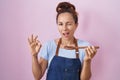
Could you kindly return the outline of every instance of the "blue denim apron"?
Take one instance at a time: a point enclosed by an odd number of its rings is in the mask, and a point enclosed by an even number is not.
[[[81,63],[79,58],[78,49],[76,49],[76,58],[72,59],[58,56],[59,49],[62,39],[61,41],[61,37],[60,39],[57,46],[56,53],[56,54],[51,61],[48,71],[46,80],[80,80],[81,67]],[[77,40],[76,39],[74,40],[76,47],[77,45]]]

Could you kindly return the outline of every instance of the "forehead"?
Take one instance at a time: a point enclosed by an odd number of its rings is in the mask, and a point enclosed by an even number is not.
[[[66,13],[61,13],[58,17],[58,22],[74,22],[74,20],[72,14],[68,12],[64,12]]]

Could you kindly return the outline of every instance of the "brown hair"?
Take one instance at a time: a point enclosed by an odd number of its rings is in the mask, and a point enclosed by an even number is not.
[[[76,24],[77,22],[78,24],[78,17],[75,6],[72,4],[68,2],[60,2],[57,7],[56,9],[57,13],[56,20],[57,23],[58,17],[61,13],[63,13],[67,12],[71,13]]]

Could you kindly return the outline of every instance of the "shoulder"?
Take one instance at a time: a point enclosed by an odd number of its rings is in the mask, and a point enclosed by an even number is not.
[[[43,46],[49,47],[56,46],[55,40],[49,40],[44,43],[43,42]]]
[[[91,45],[88,41],[77,39],[78,46],[90,46]]]
[[[56,45],[54,40],[49,40],[45,42],[42,44],[42,46],[40,52],[41,55],[46,55],[42,57],[45,57],[47,54],[51,53],[52,50],[53,52],[56,48]],[[46,59],[47,59],[47,58],[46,57]]]

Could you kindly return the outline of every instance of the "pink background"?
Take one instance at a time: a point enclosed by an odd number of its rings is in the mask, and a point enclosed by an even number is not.
[[[0,80],[34,80],[32,73],[31,66],[31,55],[29,50],[28,45],[27,39],[29,35],[34,34],[39,36],[39,40],[43,43],[51,39],[53,39],[59,37],[59,33],[57,29],[56,20],[56,14],[55,9],[58,3],[64,0],[56,0],[52,1],[48,0],[0,0]],[[79,26],[75,34],[79,39],[81,39],[86,40],[90,42],[94,45],[99,45],[100,47],[97,54],[93,60],[92,65],[92,75],[93,73],[91,80],[120,80],[120,27],[120,0],[71,0],[69,1],[76,5],[77,10],[79,13]]]

